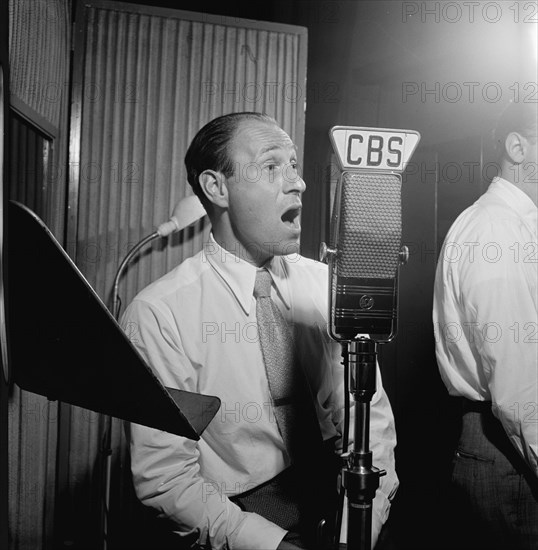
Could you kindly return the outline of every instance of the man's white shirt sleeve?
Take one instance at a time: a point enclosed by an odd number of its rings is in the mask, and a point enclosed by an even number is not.
[[[198,530],[203,543],[209,538],[213,549],[262,550],[275,550],[287,532],[275,524],[256,514],[244,512],[216,487],[212,480],[205,480],[200,474],[198,445],[196,441],[136,424],[130,424],[131,466],[136,493],[141,502],[157,509],[161,515],[175,521],[178,526],[178,534],[186,535]],[[171,332],[167,322],[155,308],[141,301],[134,301],[124,314],[124,324],[129,324],[132,342],[145,359],[158,373],[164,385],[194,392],[192,368]]]

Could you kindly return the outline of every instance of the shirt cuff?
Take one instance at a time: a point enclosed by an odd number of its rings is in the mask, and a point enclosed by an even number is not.
[[[235,538],[232,548],[235,550],[275,550],[287,533],[287,531],[257,514],[246,512],[242,512],[246,517],[239,530]]]

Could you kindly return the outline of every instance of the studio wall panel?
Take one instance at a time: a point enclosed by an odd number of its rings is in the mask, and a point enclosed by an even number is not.
[[[110,306],[114,273],[130,248],[168,218],[177,200],[192,193],[187,183],[183,160],[189,142],[203,125],[218,115],[240,111],[262,111],[274,117],[303,150],[306,71],[306,28],[130,4],[97,2],[78,2],[73,76],[68,215],[68,252],[101,298]],[[102,544],[99,531],[103,474],[106,455],[101,446],[107,419],[65,405],[60,447],[60,484],[63,488],[60,518],[61,539],[82,547],[89,533],[92,544]],[[192,227],[147,247],[130,266],[120,283],[122,312],[138,291],[186,258],[198,253],[209,232],[208,221],[200,221]],[[121,421],[112,421],[112,444],[110,510],[107,520],[107,543],[111,548],[125,543],[133,517],[128,458]]]

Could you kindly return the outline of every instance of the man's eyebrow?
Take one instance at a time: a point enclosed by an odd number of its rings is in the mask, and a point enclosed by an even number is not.
[[[284,149],[285,148],[280,145],[275,145],[270,145],[261,149],[258,154],[258,156],[261,156],[271,151]],[[298,149],[296,145],[292,143],[292,147],[293,149],[297,154]]]

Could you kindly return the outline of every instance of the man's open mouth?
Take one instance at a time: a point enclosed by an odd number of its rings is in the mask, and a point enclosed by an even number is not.
[[[281,217],[282,220],[288,227],[297,229],[300,228],[300,220],[301,206],[292,206],[285,211]]]

